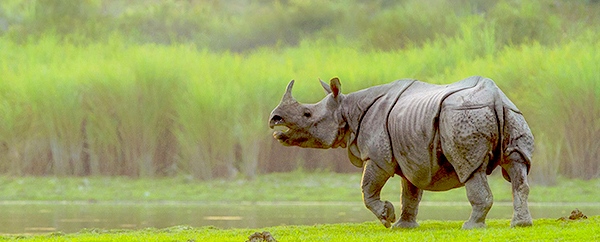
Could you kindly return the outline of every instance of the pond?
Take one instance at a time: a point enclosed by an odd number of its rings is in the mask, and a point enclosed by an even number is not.
[[[70,233],[79,231],[86,228],[119,229],[164,228],[179,225],[187,225],[195,227],[212,226],[219,228],[260,228],[281,225],[307,225],[331,223],[376,221],[376,217],[359,202],[313,202],[253,203],[208,204],[204,203],[168,202],[138,203],[72,202],[2,202],[0,206],[0,233],[47,233],[59,231]],[[455,203],[421,202],[418,220],[467,220],[471,209],[468,203]],[[600,204],[592,203],[530,203],[530,209],[534,218],[557,218],[568,215],[576,207],[589,216],[600,215]],[[487,218],[511,219],[512,214],[512,203],[496,202]],[[395,203],[397,215],[400,205]]]

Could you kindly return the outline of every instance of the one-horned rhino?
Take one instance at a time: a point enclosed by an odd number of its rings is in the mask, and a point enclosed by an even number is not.
[[[532,221],[527,202],[529,187],[527,179],[534,142],[533,136],[522,114],[491,79],[476,76],[448,85],[435,85],[408,79],[399,80],[391,83],[372,87],[348,94],[342,94],[339,78],[332,78],[329,85],[320,81],[328,96],[315,104],[301,104],[292,97],[293,79],[288,85],[280,104],[272,111],[268,122],[271,129],[279,126],[272,136],[284,145],[317,148],[347,148],[350,161],[358,167],[363,167],[362,190],[364,203],[386,227],[411,228],[417,226],[416,217],[423,190],[442,191],[465,186],[468,199],[473,208],[470,217],[463,225],[465,229],[485,227],[485,218],[493,203],[493,197],[486,178],[496,167],[501,166],[504,178],[512,184],[514,210],[511,226],[532,226]],[[396,174],[402,178],[401,214],[397,223],[393,205],[388,201],[380,201],[380,192],[387,180]]]

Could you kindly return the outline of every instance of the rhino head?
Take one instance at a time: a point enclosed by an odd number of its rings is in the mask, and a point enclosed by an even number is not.
[[[346,146],[345,137],[347,130],[347,124],[342,116],[341,105],[344,98],[340,90],[341,85],[338,78],[332,78],[329,85],[320,81],[328,95],[316,104],[301,104],[292,97],[292,90],[294,83],[294,79],[289,83],[280,103],[271,113],[269,120],[269,128],[276,129],[272,136],[285,146],[298,146],[308,148],[334,148]]]

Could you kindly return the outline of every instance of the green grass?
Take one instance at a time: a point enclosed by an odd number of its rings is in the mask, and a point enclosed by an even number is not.
[[[359,173],[342,174],[323,172],[312,173],[300,172],[291,173],[277,173],[262,175],[251,181],[243,179],[228,180],[218,179],[207,181],[199,181],[186,177],[143,179],[134,179],[119,177],[58,178],[54,177],[0,177],[0,201],[96,201],[100,202],[137,201],[230,202],[324,201],[362,202]],[[598,202],[597,198],[600,197],[600,180],[585,181],[573,179],[559,179],[558,185],[549,187],[532,184],[529,202]],[[468,202],[464,188],[442,192],[424,192],[423,201]],[[498,176],[490,176],[490,185],[496,202],[510,202],[512,198],[510,184]],[[385,185],[381,198],[397,203],[399,202],[400,188],[400,178],[394,177]]]
[[[277,241],[596,241],[600,239],[600,216],[595,216],[585,220],[571,221],[560,221],[553,219],[542,219],[534,220],[534,227],[510,229],[508,220],[487,220],[487,229],[467,230],[460,230],[461,222],[439,221],[422,221],[420,228],[408,230],[390,230],[375,222],[370,222],[355,224],[334,224],[307,226],[279,226],[253,230],[249,229],[231,229],[225,230],[208,227],[198,228],[183,226],[161,229],[125,230],[85,230],[78,233],[68,234],[56,233],[48,235],[7,235],[0,238],[4,240],[33,241],[246,241],[250,235],[256,232],[269,231]]]

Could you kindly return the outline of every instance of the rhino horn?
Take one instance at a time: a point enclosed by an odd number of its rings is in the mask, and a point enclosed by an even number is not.
[[[292,96],[292,89],[295,81],[293,80],[291,80],[286,89],[286,91],[283,96],[282,101],[283,102],[287,103],[290,102],[296,102],[294,98]]]

